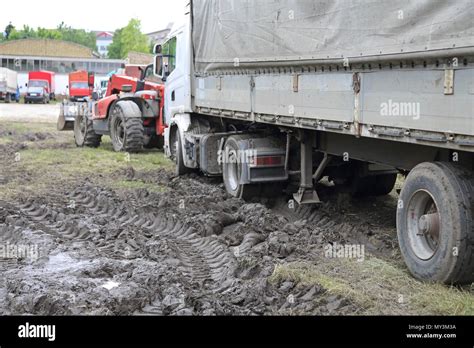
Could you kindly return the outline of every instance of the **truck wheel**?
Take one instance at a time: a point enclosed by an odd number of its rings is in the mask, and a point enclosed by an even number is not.
[[[141,111],[135,102],[129,101],[124,101],[122,102],[118,102],[113,108],[110,123],[110,134],[114,150],[118,152],[122,151],[134,153],[141,151],[143,149],[144,141],[144,129]]]
[[[6,103],[10,103],[11,99],[11,98],[10,94],[7,93],[4,98],[4,102]]]
[[[173,158],[176,165],[176,175],[179,176],[185,175],[193,172],[192,168],[187,168],[185,165],[184,160],[184,156],[182,148],[182,142],[179,130],[177,130],[174,134],[172,154],[172,158]]]
[[[261,185],[257,185],[241,184],[240,181],[243,169],[242,166],[241,161],[239,161],[239,155],[238,136],[232,136],[227,139],[224,149],[224,154],[226,154],[226,158],[223,158],[223,178],[226,190],[231,196],[247,200],[259,195],[261,191]]]
[[[74,134],[75,142],[78,147],[89,147],[96,148],[100,146],[102,136],[95,133],[93,129],[93,125],[92,121],[87,118],[87,117],[83,115],[78,115],[74,123]]]
[[[357,197],[376,196],[382,196],[387,195],[392,192],[396,182],[397,178],[397,174],[382,174],[380,175],[374,175],[363,177],[355,177],[352,182],[351,189],[353,195]]]
[[[472,177],[472,172],[462,167],[449,163],[423,163],[414,168],[408,176],[401,194],[397,214],[397,225],[399,244],[406,263],[411,273],[420,280],[441,282],[448,284],[465,284],[474,282],[474,225],[473,220],[474,198],[474,181]]]

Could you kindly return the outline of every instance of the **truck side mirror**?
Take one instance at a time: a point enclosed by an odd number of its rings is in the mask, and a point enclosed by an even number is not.
[[[153,51],[155,55],[161,54],[162,52],[162,46],[161,44],[157,44],[154,46],[154,50]]]
[[[163,56],[160,54],[159,54],[155,56],[153,67],[154,75],[160,78],[164,81],[166,80],[162,79],[165,77],[163,73]]]
[[[99,96],[97,92],[93,92],[92,95],[92,99],[95,101],[99,100]]]

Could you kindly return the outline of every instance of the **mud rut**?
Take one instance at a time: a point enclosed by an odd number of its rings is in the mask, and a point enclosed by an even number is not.
[[[152,173],[134,173],[134,178],[159,185],[164,189],[159,193],[140,190],[120,192],[83,182],[66,192],[59,188],[51,188],[51,194],[12,202],[0,202],[0,244],[39,245],[39,259],[2,260],[0,270],[4,276],[0,283],[0,314],[25,314],[186,315],[334,314],[357,314],[361,309],[346,299],[330,295],[320,286],[307,287],[288,281],[277,284],[268,281],[278,263],[313,260],[326,243],[364,243],[369,253],[392,255],[397,245],[393,235],[377,234],[378,230],[393,229],[388,217],[362,217],[357,214],[348,215],[339,208],[339,194],[322,189],[330,202],[317,209],[308,207],[290,209],[285,198],[248,203],[228,197],[221,182],[193,175],[176,179],[163,170]]]

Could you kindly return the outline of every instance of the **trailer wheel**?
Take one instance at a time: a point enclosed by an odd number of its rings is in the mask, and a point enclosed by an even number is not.
[[[411,273],[420,280],[441,282],[448,284],[465,284],[474,282],[474,224],[473,220],[474,198],[474,181],[472,177],[472,172],[462,167],[448,163],[423,163],[414,168],[408,176],[401,194],[397,214],[397,228],[400,247],[406,263]]]
[[[144,129],[141,111],[135,102],[131,101],[123,101],[114,105],[110,122],[110,134],[114,150],[118,152],[122,151],[134,153],[139,152],[143,149],[144,141]]]
[[[93,125],[92,121],[87,118],[87,117],[83,115],[78,115],[74,123],[74,135],[76,146],[81,147],[90,147],[95,148],[99,147],[101,142],[102,136],[95,133],[93,129]]]
[[[223,158],[223,178],[226,190],[231,196],[247,200],[259,195],[262,189],[261,185],[257,185],[241,184],[240,181],[242,174],[243,167],[240,160],[239,162],[239,155],[238,136],[232,136],[227,139],[224,149],[225,158]]]

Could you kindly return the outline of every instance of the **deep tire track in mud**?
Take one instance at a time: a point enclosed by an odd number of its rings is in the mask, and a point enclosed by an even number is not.
[[[41,248],[41,257],[37,260],[20,260],[16,265],[0,266],[6,272],[5,283],[0,286],[0,292],[6,300],[0,301],[0,311],[9,314],[47,314],[224,315],[297,314],[354,314],[361,310],[346,299],[328,294],[322,287],[305,286],[289,281],[275,284],[268,281],[277,264],[304,260],[310,261],[321,252],[325,243],[358,241],[370,245],[375,252],[390,250],[390,243],[373,245],[374,233],[366,224],[348,222],[344,212],[336,212],[332,202],[320,208],[298,207],[292,210],[285,199],[248,203],[228,197],[220,182],[192,175],[175,179],[162,170],[153,174],[133,173],[136,179],[166,187],[164,192],[150,192],[144,189],[116,191],[88,183],[79,184],[68,192],[54,191],[49,195],[11,203],[0,203],[0,242],[14,240],[19,243],[37,243]]]

